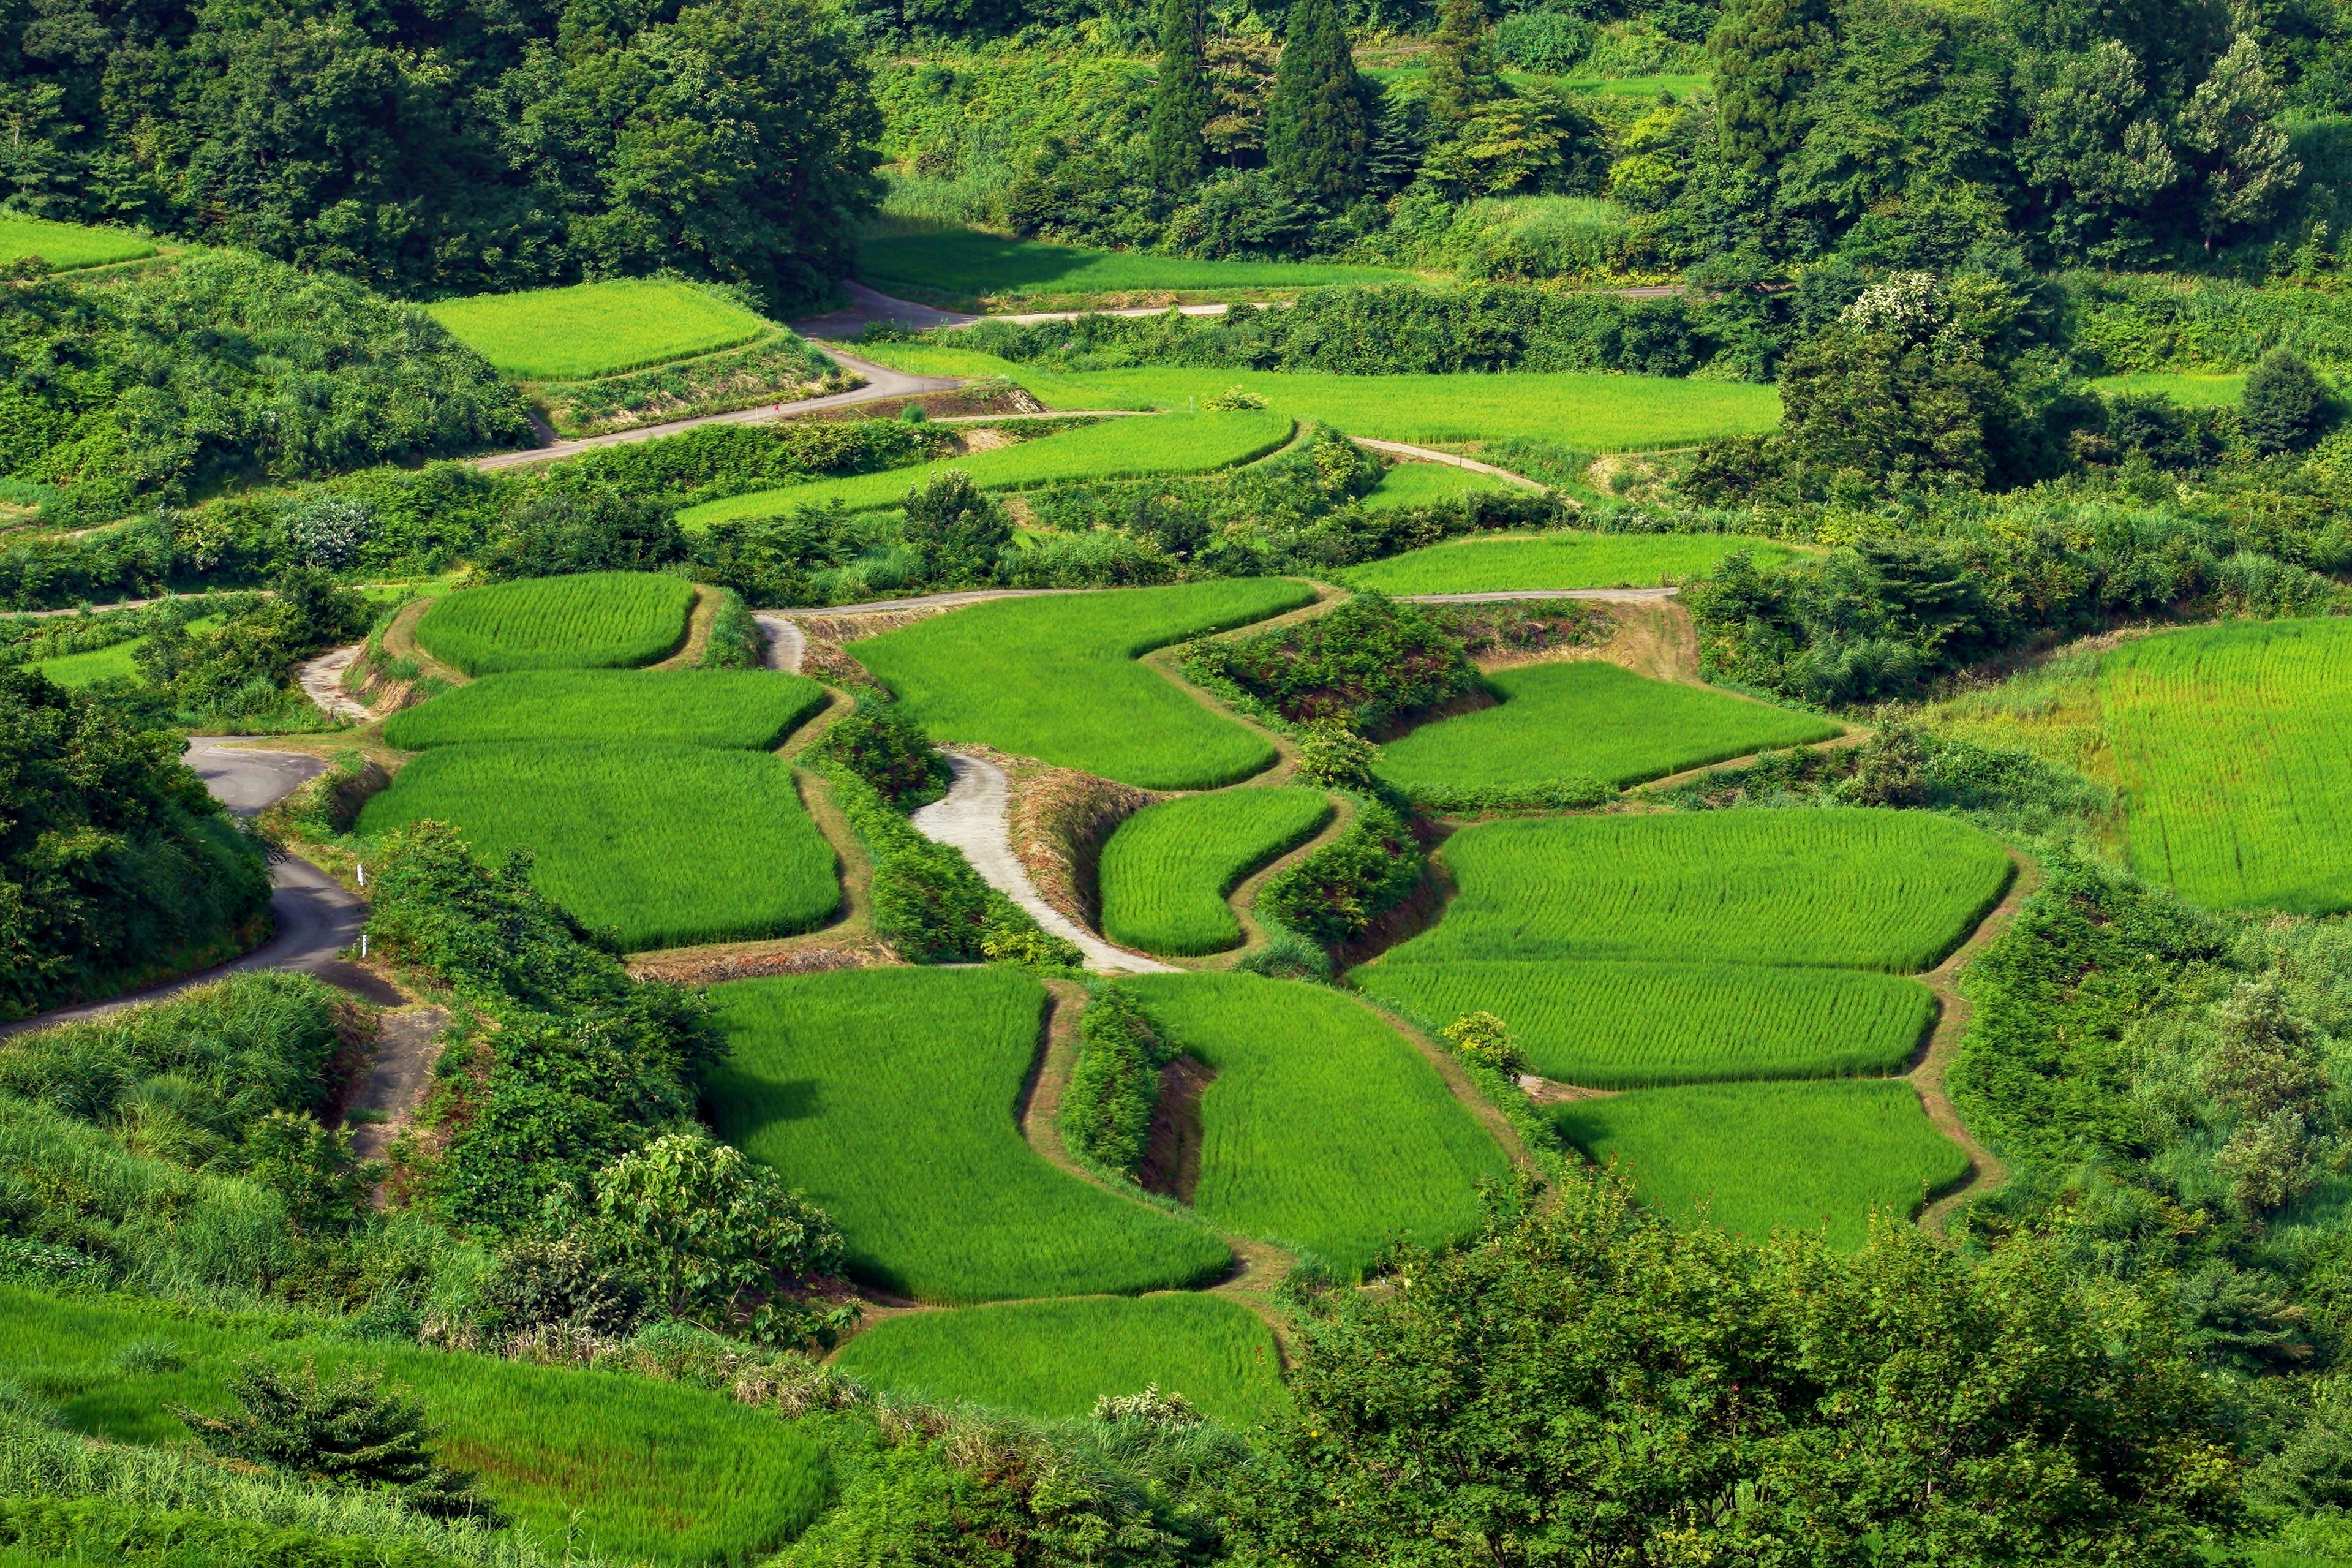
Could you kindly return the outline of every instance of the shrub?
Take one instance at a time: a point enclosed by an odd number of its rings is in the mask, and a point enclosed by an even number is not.
[[[2324,428],[2329,411],[2328,394],[2308,364],[2290,349],[2277,348],[2265,354],[2248,374],[2242,396],[2242,420],[2249,437],[2263,452],[2287,451],[2307,445]]]
[[[1556,76],[1572,69],[1591,50],[1595,36],[1591,24],[1580,16],[1542,11],[1516,13],[1506,17],[1494,28],[1495,48],[1505,62],[1522,70]]]
[[[689,552],[675,519],[675,508],[667,503],[611,493],[553,489],[523,500],[509,514],[499,532],[482,553],[478,563],[493,578],[510,579],[611,571],[650,571],[685,560]]]
[[[1186,670],[1209,679],[1230,682],[1296,723],[1331,720],[1367,732],[1467,693],[1477,685],[1477,674],[1460,647],[1421,610],[1375,593],[1362,593],[1325,614],[1299,624],[1234,641],[1195,643],[1183,655]]]
[[[1259,896],[1259,908],[1287,927],[1333,947],[1361,938],[1379,918],[1408,898],[1421,879],[1425,857],[1402,816],[1382,802],[1362,799],[1356,822],[1338,838],[1269,881]]]
[[[1525,1060],[1501,1018],[1484,1010],[1465,1013],[1438,1032],[1458,1057],[1470,1065],[1514,1077],[1525,1070]]]
[[[950,468],[905,500],[904,536],[907,543],[923,553],[926,581],[938,587],[987,582],[993,577],[998,552],[1012,541],[1012,530],[1001,502],[979,489],[969,472]]]
[[[852,712],[836,721],[822,740],[817,752],[851,771],[900,811],[908,811],[938,798],[945,791],[951,773],[944,757],[896,704],[861,692]]]
[[[1111,986],[1090,1000],[1080,1019],[1081,1048],[1063,1100],[1061,1122],[1074,1147],[1097,1164],[1133,1175],[1143,1159],[1159,1092],[1159,1071],[1174,1056],[1129,995]]]
[[[708,669],[755,669],[766,667],[765,641],[759,626],[739,594],[730,588],[719,588],[720,605],[713,618],[705,652],[698,668]]]
[[[1299,745],[1298,772],[1304,778],[1333,787],[1369,788],[1379,748],[1336,721],[1323,720],[1309,726]]]
[[[1262,409],[1268,406],[1264,397],[1238,384],[1201,398],[1200,408],[1202,413]]]

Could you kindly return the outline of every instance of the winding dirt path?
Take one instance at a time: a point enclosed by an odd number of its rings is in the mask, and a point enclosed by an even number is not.
[[[373,711],[342,688],[343,676],[362,651],[362,645],[356,644],[332,649],[296,666],[299,685],[315,706],[332,716],[364,724],[377,718]]]

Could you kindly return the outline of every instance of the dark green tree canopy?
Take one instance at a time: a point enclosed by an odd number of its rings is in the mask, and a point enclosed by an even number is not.
[[[1330,208],[1341,207],[1364,192],[1370,138],[1364,88],[1354,67],[1351,47],[1336,0],[1299,0],[1291,7],[1285,41],[1267,111],[1266,163],[1279,184],[1298,199]]]
[[[1206,131],[1215,108],[1207,80],[1203,19],[1201,0],[1160,0],[1158,14],[1159,66],[1150,109],[1150,146],[1152,174],[1164,194],[1178,195],[1200,182],[1207,159]]]

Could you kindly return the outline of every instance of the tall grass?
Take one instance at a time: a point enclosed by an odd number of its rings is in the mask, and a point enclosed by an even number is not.
[[[683,579],[658,574],[608,572],[526,580],[451,594],[436,601],[416,625],[416,638],[429,652],[472,676],[522,670],[625,668],[647,664],[675,650],[686,638],[694,589]]]
[[[1599,660],[1536,665],[1501,671],[1486,678],[1497,705],[1423,725],[1383,747],[1375,769],[1379,778],[1420,803],[1441,805],[1506,801],[1585,780],[1615,788],[1759,751],[1822,741],[1842,732],[1835,723],[1703,688],[1650,679]]]
[[[907,712],[936,740],[971,742],[1151,789],[1214,788],[1260,772],[1276,760],[1273,747],[1251,731],[1204,707],[1160,674],[1135,662],[1145,652],[1186,637],[1252,623],[1313,601],[1313,589],[1288,578],[1240,580],[982,603],[852,645],[852,653],[900,698]]]
[[[1415,963],[1394,959],[1356,969],[1349,978],[1360,989],[1433,1030],[1470,1011],[1489,1011],[1504,1020],[1533,1071],[1550,1079],[1595,1088],[1627,1088],[1697,1081],[1853,1076],[1898,1071],[1918,1047],[1936,1013],[1932,994],[1915,980],[1862,971],[1657,962],[1517,961]]]
[[[1139,1298],[1090,1297],[1047,1302],[1020,1302],[893,1317],[856,1336],[832,1363],[871,1387],[944,1403],[964,1402],[1046,1419],[1085,1416],[1099,1397],[1132,1394],[1150,1386],[1181,1396],[1212,1418],[1234,1426],[1257,1426],[1285,1404],[1277,1347],[1265,1324],[1237,1302],[1207,1294],[1155,1294]]]
[[[479,1471],[486,1488],[541,1550],[559,1551],[575,1531],[592,1550],[615,1558],[676,1563],[746,1560],[785,1544],[813,1520],[824,1499],[827,1473],[823,1448],[802,1430],[712,1393],[610,1373],[529,1364],[386,1344],[288,1334],[272,1321],[175,1313],[123,1301],[58,1300],[0,1286],[0,1371],[58,1407],[69,1427],[119,1442],[158,1446],[186,1441],[186,1429],[166,1406],[230,1409],[224,1379],[241,1358],[256,1354],[278,1366],[314,1364],[324,1373],[371,1366],[422,1400],[431,1419],[446,1427],[436,1447],[445,1461]],[[108,1472],[121,1473],[119,1452],[81,1457],[53,1444],[24,1468],[82,1489],[165,1503],[183,1487],[194,1505],[224,1489],[187,1460],[108,1484]],[[176,1371],[126,1370],[121,1352],[134,1342],[166,1341],[184,1363]],[[464,1556],[465,1531],[447,1534]],[[311,1528],[335,1528],[331,1512]]]
[[[803,1189],[842,1226],[854,1275],[894,1291],[947,1302],[1136,1291],[1202,1283],[1228,1267],[1228,1249],[1205,1230],[1056,1169],[1026,1145],[1014,1121],[1015,1107],[1039,1048],[1045,991],[1034,979],[1008,970],[885,968],[738,983],[712,989],[717,1018],[733,1045],[705,1094],[721,1134]]]
[[[1439,925],[1393,951],[1394,960],[1428,963],[1471,959],[1680,959],[1760,964],[1916,971],[1930,967],[1966,937],[2007,887],[2011,865],[2000,845],[1962,823],[1927,814],[1871,810],[1755,809],[1708,813],[1507,820],[1466,827],[1448,840],[1441,852],[1460,887]]]
[[[372,837],[426,818],[449,824],[478,856],[495,862],[518,848],[533,854],[533,884],[585,924],[608,929],[626,950],[783,935],[810,930],[830,919],[841,902],[835,854],[799,802],[789,766],[771,753],[643,743],[541,742],[447,746],[426,752],[362,807],[356,830]]]
[[[803,482],[702,503],[678,513],[680,525],[694,530],[725,519],[781,514],[793,510],[841,503],[854,510],[894,506],[950,469],[965,472],[984,489],[1017,489],[1065,479],[1108,479],[1201,472],[1244,464],[1286,444],[1294,432],[1290,418],[1259,410],[1112,420],[1026,441],[907,468]]]
[[[533,381],[559,381],[613,374],[742,344],[775,330],[771,322],[709,290],[680,282],[656,279],[617,279],[568,287],[443,300],[425,308],[453,334],[509,376]]]
[[[799,676],[756,669],[700,670],[550,670],[494,675],[442,693],[425,704],[396,712],[384,723],[386,743],[408,750],[489,742],[608,740],[740,749],[771,749],[828,702],[819,684]]]
[[[1536,537],[1484,537],[1440,543],[1346,570],[1337,575],[1350,586],[1402,595],[1407,595],[1655,586],[1701,576],[1734,551],[1748,551],[1759,567],[1770,568],[1794,557],[1788,546],[1733,534],[1608,534],[1557,532]]]
[[[1685,1221],[1708,1222],[1757,1237],[1777,1227],[1823,1231],[1832,1245],[1851,1249],[1864,1242],[1872,1212],[1915,1215],[1927,1195],[1962,1178],[1969,1157],[1930,1123],[1912,1087],[1902,1081],[1843,1080],[1708,1085],[1654,1089],[1555,1106],[1549,1115],[1564,1137],[1597,1160],[1620,1162],[1631,1170],[1638,1197]]]
[[[1240,943],[1244,932],[1225,899],[1246,875],[1313,836],[1333,815],[1329,798],[1318,790],[1285,788],[1236,790],[1186,796],[1148,807],[1123,822],[1102,849],[1099,868],[1104,931],[1113,940],[1156,954],[1188,955],[1218,952]]]
[[[1336,991],[1238,973],[1144,976],[1123,983],[1169,1042],[1216,1072],[1200,1103],[1202,1145],[1194,1208],[1228,1230],[1275,1241],[1319,1258],[1342,1275],[1362,1274],[1401,1237],[1430,1247],[1466,1234],[1479,1221],[1479,1184],[1502,1179],[1508,1169],[1501,1151],[1415,1047],[1356,1000]]]

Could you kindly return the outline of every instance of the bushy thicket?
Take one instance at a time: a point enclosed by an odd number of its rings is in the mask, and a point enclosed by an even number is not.
[[[938,798],[947,788],[950,775],[947,760],[897,705],[867,692],[859,692],[853,710],[835,721],[818,743],[818,752],[855,773],[897,810],[909,812]]]
[[[1384,802],[1370,797],[1358,797],[1356,820],[1337,838],[1268,881],[1259,894],[1258,909],[1282,926],[1333,948],[1342,947],[1365,936],[1381,918],[1405,901],[1420,884],[1427,858],[1403,816]]]
[[[33,670],[0,668],[0,1017],[16,1017],[228,956],[268,903],[268,880],[258,845],[241,833],[180,760],[178,741],[166,733],[136,731],[105,705],[58,688]]]
[[[1188,646],[1182,658],[1187,673],[1200,679],[1231,685],[1297,724],[1335,720],[1363,732],[1374,731],[1469,693],[1477,686],[1477,674],[1461,647],[1420,608],[1378,594],[1361,593],[1329,611],[1297,625],[1241,638],[1202,640]]]
[[[1151,1117],[1159,1099],[1159,1071],[1173,1056],[1133,1001],[1115,986],[1103,988],[1089,1000],[1080,1019],[1081,1049],[1062,1099],[1061,1123],[1073,1146],[1096,1164],[1133,1175],[1146,1153]]]

